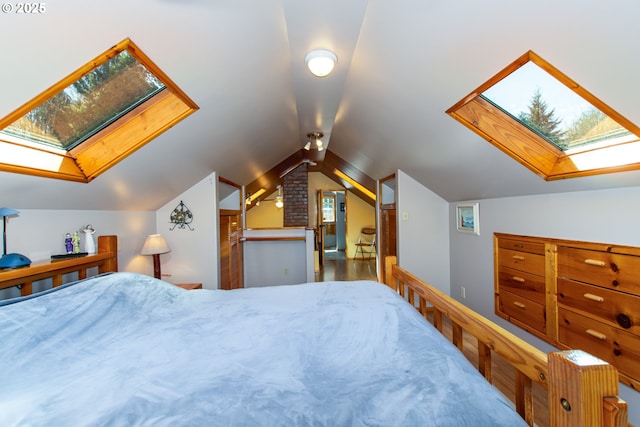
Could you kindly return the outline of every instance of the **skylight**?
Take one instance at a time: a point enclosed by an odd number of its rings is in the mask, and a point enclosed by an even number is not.
[[[534,53],[529,51],[446,112],[536,173],[548,180],[606,173],[640,168],[640,154],[639,129]]]
[[[146,100],[165,88],[164,84],[125,50],[79,79],[26,114],[1,131],[2,133],[30,141],[69,150],[122,116]]]
[[[0,170],[87,182],[94,178],[199,108],[182,91],[130,41],[126,39],[0,121],[0,153],[8,155],[1,157]]]

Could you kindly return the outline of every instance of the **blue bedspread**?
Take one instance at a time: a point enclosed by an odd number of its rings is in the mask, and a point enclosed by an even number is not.
[[[411,307],[386,286],[373,282],[333,282],[228,291],[187,291],[150,277],[131,273],[117,273],[85,281],[41,296],[0,307],[0,426],[290,426],[469,426],[476,427],[525,425],[508,404],[444,338]]]

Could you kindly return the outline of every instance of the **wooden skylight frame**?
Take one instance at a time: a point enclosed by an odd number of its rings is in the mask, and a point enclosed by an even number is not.
[[[544,179],[549,181],[562,179],[596,175],[640,169],[640,128],[622,116],[532,51],[528,51],[445,112]],[[497,106],[487,100],[481,95],[530,61],[537,65],[558,81],[634,135],[632,140],[621,144],[588,149],[573,153],[561,150]]]
[[[106,51],[13,112],[0,120],[0,129],[4,129],[77,81],[125,50],[159,80],[164,84],[165,88],[89,137],[76,146],[67,150],[12,138],[4,134],[0,134],[0,171],[4,171],[87,183],[199,109],[197,105],[157,66],[128,38]]]

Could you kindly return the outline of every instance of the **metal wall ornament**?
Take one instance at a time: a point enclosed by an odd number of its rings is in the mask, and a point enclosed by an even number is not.
[[[170,223],[174,224],[170,229],[171,232],[177,227],[181,229],[187,228],[192,231],[195,231],[189,224],[193,221],[193,214],[181,200],[180,202],[172,212],[170,216]]]

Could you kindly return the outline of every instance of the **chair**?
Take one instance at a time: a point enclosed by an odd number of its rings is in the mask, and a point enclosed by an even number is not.
[[[356,249],[354,258],[357,258],[359,253],[363,259],[365,259],[365,253],[369,259],[376,254],[376,229],[368,227],[363,227],[359,236],[358,241],[355,245]]]

